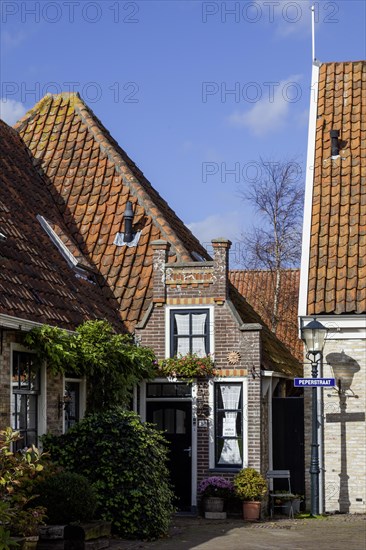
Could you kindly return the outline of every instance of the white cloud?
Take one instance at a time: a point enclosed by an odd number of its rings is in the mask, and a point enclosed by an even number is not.
[[[223,238],[233,240],[237,239],[241,232],[241,226],[243,214],[236,211],[231,212],[226,212],[222,214],[213,214],[200,221],[189,223],[188,227],[201,243],[205,244],[210,243],[213,238]]]
[[[11,32],[7,30],[6,30],[2,32],[1,40],[5,48],[15,48],[22,44],[23,42],[27,37],[26,33],[24,31],[20,30],[14,30]]]
[[[284,80],[275,83],[271,82],[261,87],[261,99],[254,104],[252,108],[244,112],[234,112],[228,118],[229,123],[234,126],[249,128],[256,136],[263,136],[272,132],[276,131],[285,125],[290,112],[291,105],[295,105],[300,99],[302,95],[302,90],[298,82],[301,78],[301,75],[293,75]]]
[[[263,0],[257,0],[256,4],[262,8],[263,19],[273,25],[277,36],[285,38],[291,36],[292,38],[295,33],[297,37],[302,37],[311,33],[311,12],[312,0],[300,0],[294,1],[284,0],[280,0],[270,3]],[[316,23],[320,19],[320,14],[316,12]],[[319,4],[315,8],[320,11]]]
[[[0,98],[0,118],[9,125],[11,126],[21,118],[25,113],[26,109],[22,103],[12,99]]]
[[[240,235],[242,234],[243,212],[233,211],[210,215],[203,220],[187,224],[189,228],[207,250],[210,255],[213,256],[213,249],[211,243],[211,239],[220,238],[228,239],[233,242],[229,253],[229,264],[232,269],[242,266],[242,244]]]

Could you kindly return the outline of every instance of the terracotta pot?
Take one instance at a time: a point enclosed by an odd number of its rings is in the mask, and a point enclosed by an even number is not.
[[[39,538],[38,536],[27,536],[29,537],[24,537],[14,538],[14,540],[18,545],[18,547],[22,550],[36,550]]]
[[[224,499],[220,497],[206,497],[204,501],[204,506],[205,512],[223,512],[224,508]]]
[[[244,521],[257,521],[260,519],[261,509],[261,502],[253,501],[244,501],[243,504],[243,517]]]

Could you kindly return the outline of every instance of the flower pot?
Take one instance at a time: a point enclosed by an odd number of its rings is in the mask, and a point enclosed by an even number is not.
[[[38,536],[28,536],[26,537],[16,537],[12,540],[18,544],[18,548],[22,550],[36,550],[39,538]]]
[[[220,497],[206,497],[204,501],[204,506],[205,512],[223,512],[224,508],[224,499]]]
[[[243,517],[244,521],[259,521],[261,512],[261,502],[253,501],[244,501],[243,504]]]
[[[294,498],[296,499],[288,500],[283,502],[281,508],[281,512],[286,515],[290,515],[291,509],[291,503],[292,505],[292,511],[294,515],[296,515],[300,513],[300,506],[301,500],[298,498]]]

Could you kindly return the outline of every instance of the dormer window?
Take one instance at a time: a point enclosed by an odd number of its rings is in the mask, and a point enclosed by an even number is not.
[[[205,356],[210,352],[209,345],[209,309],[196,309],[188,310],[178,309],[170,311],[170,333],[171,337],[170,344],[170,356],[180,355],[184,356],[188,354],[196,354],[201,357]]]

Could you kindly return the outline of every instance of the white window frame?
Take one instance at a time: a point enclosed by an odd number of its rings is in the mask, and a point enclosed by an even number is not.
[[[79,383],[80,387],[79,404],[79,421],[85,416],[86,406],[86,377],[63,377],[63,395],[65,395],[66,387],[66,383],[69,382]],[[63,409],[62,414],[62,433],[65,433],[65,415]]]
[[[233,377],[218,377],[213,380],[209,380],[208,384],[209,388],[209,408],[210,412],[209,427],[209,468],[213,470],[225,472],[226,471],[237,470],[238,466],[217,467],[215,463],[215,404],[214,399],[215,395],[214,386],[215,383],[242,383],[242,402],[243,410],[242,414],[243,438],[243,460],[242,465],[238,468],[244,468],[248,466],[248,416],[247,412],[248,402],[248,382],[247,378]]]
[[[47,433],[47,378],[46,365],[42,364],[40,368],[39,380],[40,386],[37,404],[37,445],[40,446],[39,439],[41,436]],[[13,426],[13,416],[12,414],[14,406],[14,400],[12,384],[13,360],[13,352],[21,352],[29,354],[35,354],[35,352],[20,344],[16,343],[10,343],[10,370],[9,375],[10,395],[9,406],[10,422]]]
[[[166,306],[165,311],[165,357],[168,358],[170,357],[170,326],[171,310],[183,310],[191,311],[193,310],[198,312],[201,310],[209,310],[209,354],[214,355],[214,313],[214,306],[205,304],[195,305],[185,304],[183,305],[172,305]]]

